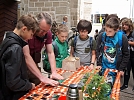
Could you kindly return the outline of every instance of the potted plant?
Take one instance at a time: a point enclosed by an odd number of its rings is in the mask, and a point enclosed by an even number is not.
[[[84,100],[111,100],[109,96],[106,95],[111,91],[111,86],[105,82],[105,80],[104,76],[101,76],[97,74],[92,73],[90,74],[89,73],[85,74],[85,75],[82,80],[82,81],[84,84],[83,88],[82,86],[83,93],[87,95],[88,96],[84,96]],[[89,77],[93,76],[92,77],[92,78]],[[89,81],[89,83],[86,82]],[[90,82],[89,80],[90,78]]]

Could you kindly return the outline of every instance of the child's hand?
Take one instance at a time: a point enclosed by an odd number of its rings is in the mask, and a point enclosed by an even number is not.
[[[122,71],[120,71],[121,76],[124,76],[124,72]]]
[[[93,70],[94,69],[94,65],[92,63],[89,67],[89,70]]]
[[[30,83],[32,84],[32,89],[31,90],[35,88],[35,84],[34,83]]]
[[[97,66],[96,68],[97,70],[101,70],[102,67],[101,66]]]

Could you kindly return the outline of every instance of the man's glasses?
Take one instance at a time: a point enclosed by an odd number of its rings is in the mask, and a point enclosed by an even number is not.
[[[41,33],[45,33],[49,32],[40,28],[40,31],[39,32]]]

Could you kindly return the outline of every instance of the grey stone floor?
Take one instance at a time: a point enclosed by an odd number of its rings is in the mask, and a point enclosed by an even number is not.
[[[129,85],[128,89],[126,89],[120,92],[120,100],[134,100],[134,91],[133,93],[132,89],[134,85],[134,82],[132,77],[132,73],[131,76],[131,77],[129,81]],[[123,77],[121,80],[121,83],[123,83]]]

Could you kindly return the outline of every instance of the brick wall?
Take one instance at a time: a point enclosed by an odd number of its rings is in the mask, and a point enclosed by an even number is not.
[[[71,23],[70,18],[70,8],[69,4],[70,4],[68,0],[21,0],[20,7],[21,5],[20,14],[21,15],[29,13],[36,15],[36,14],[41,12],[44,11],[45,11],[51,14],[52,15],[52,19],[55,20],[56,20],[57,23],[62,23],[63,16],[65,16],[65,15],[69,17],[68,24],[70,27],[70,21]]]
[[[68,25],[69,27],[76,26],[80,18],[80,2],[84,0],[21,0],[20,7],[20,15],[29,13],[34,14],[36,14],[43,11],[49,12],[52,16],[53,20],[54,20],[58,23],[62,23],[63,19],[63,16],[66,16],[64,15],[68,16]]]

